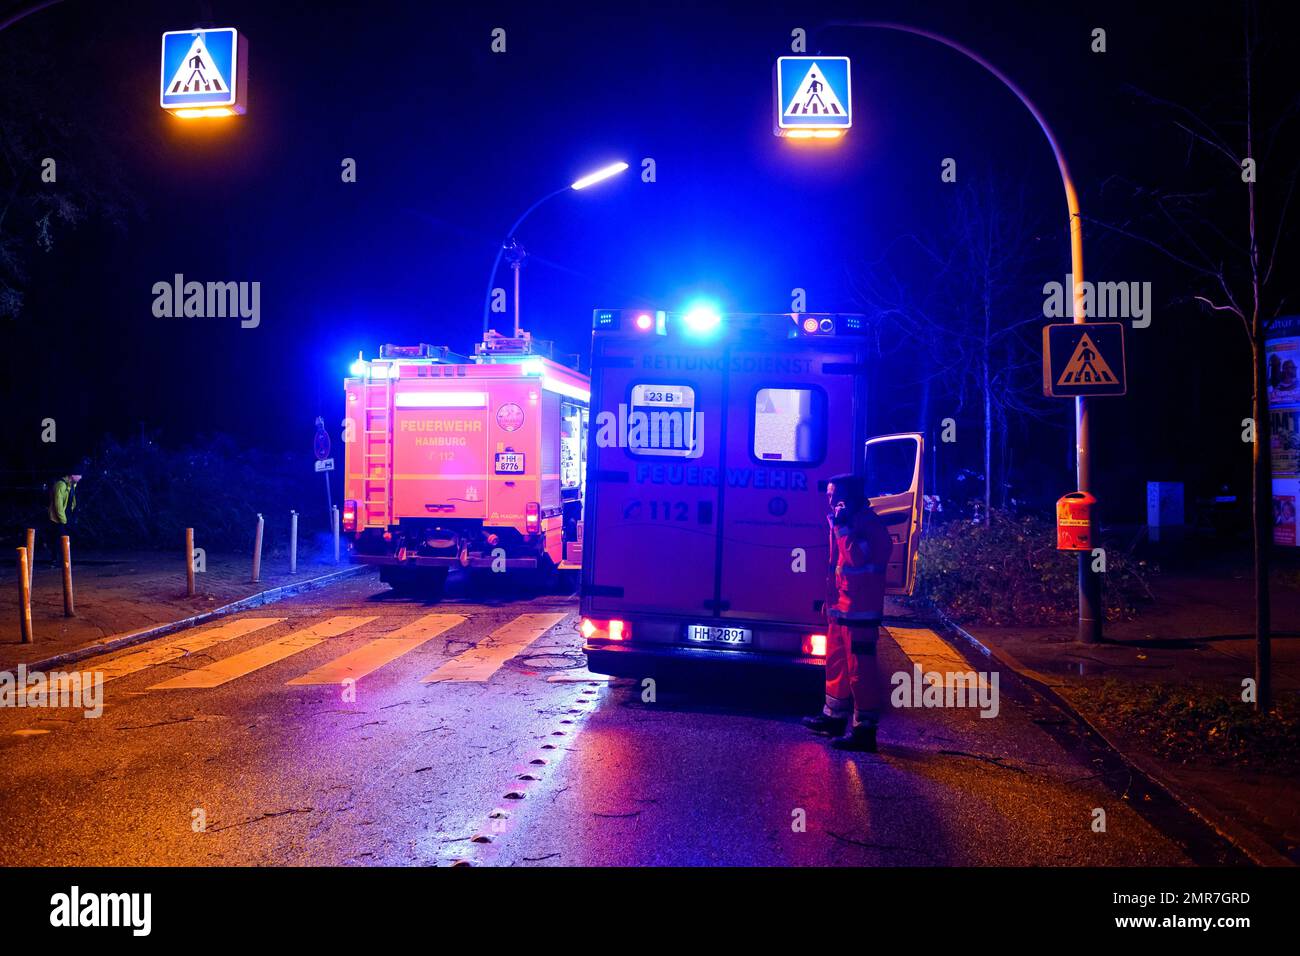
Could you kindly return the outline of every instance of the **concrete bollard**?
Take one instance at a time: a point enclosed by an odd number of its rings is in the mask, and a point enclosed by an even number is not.
[[[195,596],[196,592],[194,557],[194,533],[193,528],[185,528],[185,541],[187,588],[187,596],[191,597]]]
[[[30,604],[31,592],[28,551],[26,547],[18,547],[17,551],[18,563],[19,607],[21,642],[26,644],[33,643],[31,608]]]
[[[295,510],[291,510],[290,543],[290,574],[296,574],[297,564],[298,513]]]
[[[34,589],[35,548],[35,539],[36,531],[33,527],[26,529],[26,547],[29,558],[29,588]]]
[[[257,524],[254,547],[252,575],[251,579],[254,584],[260,581],[260,570],[263,538],[264,524],[263,516],[259,513],[257,516]]]
[[[64,534],[61,538],[61,546],[63,581],[64,613],[65,617],[71,617],[75,616],[70,550],[70,537]]]
[[[340,514],[338,506],[331,506],[331,513],[333,540],[333,559],[335,564],[340,563]]]

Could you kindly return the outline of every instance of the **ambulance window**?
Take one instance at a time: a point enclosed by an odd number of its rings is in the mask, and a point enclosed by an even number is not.
[[[690,457],[695,450],[695,390],[690,385],[642,383],[632,386],[626,441],[628,450],[636,456],[657,456]]]
[[[883,441],[874,441],[867,445],[866,458],[865,490],[868,498],[873,498],[901,494],[912,489],[916,469],[917,443],[912,439],[892,439]]]
[[[800,388],[769,388],[759,388],[755,395],[752,451],[754,458],[762,462],[813,463],[821,460],[824,452],[825,420],[825,394],[819,390]]]

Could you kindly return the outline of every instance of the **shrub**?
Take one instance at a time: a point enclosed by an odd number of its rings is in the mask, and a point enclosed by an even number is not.
[[[1065,624],[1077,616],[1077,560],[1073,554],[1055,550],[1055,525],[1035,516],[1018,516],[994,510],[985,525],[959,520],[940,525],[927,532],[920,545],[917,587],[913,601],[935,605],[958,621],[996,625]],[[1148,583],[1151,568],[1118,549],[1106,548],[1107,571],[1103,579],[1107,617],[1113,620],[1134,616],[1139,604],[1152,598]]]
[[[329,530],[322,479],[313,470],[310,457],[269,453],[240,447],[230,437],[215,436],[181,449],[167,449],[152,441],[139,439],[123,444],[109,437],[82,467],[83,479],[78,487],[74,534],[82,548],[113,551],[172,549],[179,547],[186,527],[194,527],[196,544],[210,550],[248,550],[252,546],[258,512],[266,516],[265,550],[287,547],[289,509],[299,510],[299,543]],[[17,529],[33,523],[44,529],[45,499],[4,503],[4,524]]]

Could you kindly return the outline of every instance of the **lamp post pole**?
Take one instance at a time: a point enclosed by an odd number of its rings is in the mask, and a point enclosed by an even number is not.
[[[515,240],[515,234],[526,218],[542,204],[560,194],[571,190],[578,191],[617,175],[629,168],[626,162],[619,161],[608,165],[580,178],[569,185],[555,190],[541,197],[525,210],[509,229],[504,240],[498,247],[485,295],[483,318],[483,332],[485,340],[490,326],[490,308],[495,279],[504,253],[512,251],[512,266],[514,270],[515,306],[515,338],[519,333],[519,271],[524,253]]]
[[[523,212],[509,229],[503,242],[499,244],[493,266],[488,281],[483,312],[483,332],[485,339],[490,326],[490,308],[495,279],[506,247],[513,243],[515,234],[523,222],[531,213],[548,200],[567,191],[572,187],[566,186],[549,193],[537,200]],[[515,316],[517,337],[518,331],[518,271],[515,275],[516,309]]]
[[[1083,249],[1081,216],[1076,189],[1060,144],[1041,112],[1018,85],[985,58],[952,39],[930,31],[903,24],[874,21],[837,21],[830,25],[899,32],[921,37],[937,42],[963,55],[982,67],[1003,83],[1029,111],[1046,137],[1055,157],[1065,193],[1071,250],[1071,273],[1073,285],[1073,323],[1085,324]],[[1103,620],[1100,589],[1100,576],[1091,570],[1092,554],[1086,551],[1078,553],[1078,639],[1086,644],[1101,641]],[[1075,397],[1075,455],[1077,490],[1090,493],[1092,484],[1090,446],[1089,401],[1083,397]],[[1094,513],[1090,518],[1089,541],[1096,541],[1096,519]]]

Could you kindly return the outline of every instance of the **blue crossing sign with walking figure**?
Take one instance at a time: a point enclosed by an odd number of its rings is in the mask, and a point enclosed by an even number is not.
[[[852,125],[850,73],[850,59],[842,56],[787,56],[778,58],[775,73],[775,103],[778,135],[792,135],[792,131],[806,131],[803,135],[814,135],[819,131],[831,131],[826,135],[837,136]]]
[[[244,79],[247,69],[247,41],[233,28],[166,31],[162,36],[160,105],[165,109],[187,116],[227,115],[244,112]]]

